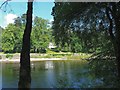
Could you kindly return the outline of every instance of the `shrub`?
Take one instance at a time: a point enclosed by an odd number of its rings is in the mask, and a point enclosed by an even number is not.
[[[51,48],[51,50],[55,52],[59,52],[59,49],[57,48]]]
[[[12,54],[8,54],[7,53],[6,58],[10,58],[10,59],[14,56]]]
[[[46,53],[46,49],[42,49],[41,48],[40,53]]]
[[[0,56],[0,59],[2,59],[2,56]]]

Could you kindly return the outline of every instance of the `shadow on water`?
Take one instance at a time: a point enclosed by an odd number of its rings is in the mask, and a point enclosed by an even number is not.
[[[102,78],[100,79],[104,82],[102,86],[101,84],[101,87],[105,88],[103,87],[110,88],[120,88],[119,82],[120,84],[119,80],[118,82],[117,73],[116,64],[114,59],[94,59],[90,61],[89,66],[91,70],[95,75],[97,78]]]
[[[29,66],[25,66],[25,67],[21,65],[20,68],[19,73],[19,77],[18,88],[21,90],[21,88],[28,88],[28,90],[31,88],[31,67]]]

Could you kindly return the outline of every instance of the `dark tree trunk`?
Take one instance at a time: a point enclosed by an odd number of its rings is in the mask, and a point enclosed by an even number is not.
[[[120,15],[119,6],[118,5],[120,4],[116,3],[111,3],[112,7],[112,9],[109,7],[107,7],[106,12],[106,14],[108,18],[110,23],[109,28],[109,33],[111,37],[111,40],[113,44],[115,52],[116,60],[117,70],[118,74],[118,78],[120,81]],[[114,22],[116,27],[115,28],[115,32],[113,35],[113,22]],[[112,19],[110,16],[111,13]]]
[[[115,22],[116,26],[116,56],[117,66],[118,74],[119,80],[120,78],[120,19],[116,18]]]
[[[31,80],[31,74],[30,59],[30,38],[32,27],[32,10],[33,2],[31,1],[30,3],[29,0],[28,1],[28,8],[27,12],[26,25],[24,32],[23,38],[23,42],[22,47],[20,59],[20,68],[19,79],[18,88],[30,88]]]
[[[115,34],[116,32],[115,39],[115,44],[116,48],[115,46],[116,52],[115,50],[116,54],[115,52],[116,56],[117,68],[118,74],[118,78],[120,81],[120,10],[119,5],[120,7],[119,3],[112,3],[112,12],[113,10],[112,14],[115,22],[116,29],[115,27]]]

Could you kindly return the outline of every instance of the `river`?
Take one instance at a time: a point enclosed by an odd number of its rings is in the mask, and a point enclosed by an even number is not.
[[[89,88],[98,87],[102,86],[103,83],[101,79],[97,78],[93,72],[91,72],[91,71],[87,63],[87,62],[80,60],[73,60],[67,61],[69,60],[64,61],[65,60],[61,61],[47,61],[35,62],[31,62],[31,77],[32,79],[31,84],[31,88]],[[19,73],[19,63],[4,63],[6,62],[2,63],[2,88],[16,88],[18,87]]]

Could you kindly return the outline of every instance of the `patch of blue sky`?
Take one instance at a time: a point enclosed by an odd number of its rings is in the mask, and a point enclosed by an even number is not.
[[[14,15],[19,16],[20,16],[25,13],[26,13],[27,9],[27,1],[25,2],[15,2],[11,1],[13,2],[10,1],[6,7],[4,6],[1,8],[0,13],[0,26],[4,27],[6,23],[7,22],[3,22],[5,21],[5,17],[10,14],[14,14],[10,16],[16,16]],[[36,16],[46,19],[50,20],[49,21],[53,20],[53,16],[51,15],[52,9],[53,5],[54,7],[54,2],[37,2],[37,0],[35,0],[33,4],[33,14],[34,18]],[[3,1],[0,1],[0,5],[2,5]]]

